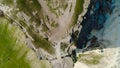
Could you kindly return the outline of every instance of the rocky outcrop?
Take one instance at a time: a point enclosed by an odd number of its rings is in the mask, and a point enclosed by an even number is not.
[[[0,17],[3,16],[3,12],[4,11],[0,10]]]

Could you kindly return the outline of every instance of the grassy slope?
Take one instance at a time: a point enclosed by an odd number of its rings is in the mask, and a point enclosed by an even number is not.
[[[70,25],[73,26],[74,26],[77,22],[79,14],[81,14],[83,10],[83,8],[84,0],[76,0],[76,4],[73,17],[73,21],[71,22],[74,22]]]
[[[22,41],[22,37],[20,35],[23,33],[20,33],[18,28],[13,26],[11,27],[13,28],[8,27],[10,26],[8,22],[10,21],[4,18],[0,18],[0,68],[31,68],[31,66],[34,68],[51,68],[51,66],[49,62],[48,61],[40,60],[39,60],[34,52],[25,45],[24,40],[24,38]],[[18,35],[19,33],[19,38],[15,35]],[[20,41],[17,41],[18,40]]]
[[[29,64],[27,63],[25,59],[25,55],[27,51],[28,50],[23,50],[23,46],[20,47],[16,50],[12,49],[16,46],[19,46],[23,44],[16,44],[16,39],[18,39],[13,36],[15,31],[16,31],[16,28],[12,27],[10,30],[8,27],[8,20],[4,19],[0,19],[0,68],[30,68]],[[22,52],[22,53],[20,57],[18,59],[18,55],[19,57],[21,50]]]

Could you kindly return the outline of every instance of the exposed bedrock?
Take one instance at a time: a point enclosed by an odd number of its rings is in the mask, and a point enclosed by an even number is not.
[[[83,16],[83,20],[81,24],[82,26],[82,28],[77,41],[76,44],[78,49],[79,47],[81,49],[85,47],[87,42],[88,42],[89,38],[91,34],[91,32],[93,29],[98,30],[102,29],[104,26],[103,25],[105,22],[108,16],[109,14],[110,16],[113,7],[112,6],[113,1],[111,0],[91,0],[90,5],[89,4],[88,10],[84,17]]]
[[[70,57],[66,57],[60,60],[55,60],[51,62],[53,67],[54,68],[73,68],[73,62],[71,58]]]

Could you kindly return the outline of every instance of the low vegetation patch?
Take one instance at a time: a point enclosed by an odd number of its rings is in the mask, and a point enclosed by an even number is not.
[[[58,27],[58,23],[53,22],[51,25],[51,26],[55,28]]]
[[[67,43],[63,43],[62,41],[61,46],[61,50],[64,51],[65,51],[65,50],[68,46],[68,44]]]
[[[29,29],[27,30],[28,32],[34,40],[33,42],[36,48],[42,48],[46,51],[51,54],[54,54],[55,50],[54,52],[54,48],[53,48],[51,43],[47,40],[33,31],[31,30],[33,29]]]
[[[2,3],[7,5],[12,6],[14,4],[14,0],[3,0]]]
[[[76,5],[74,10],[73,21],[71,22],[74,22],[70,25],[73,26],[77,23],[77,21],[80,13],[81,14],[83,10],[83,8],[84,0],[76,0]]]
[[[82,62],[86,64],[90,64],[95,65],[100,63],[100,59],[104,56],[97,54],[90,53],[88,54],[80,54],[78,58],[78,61]]]

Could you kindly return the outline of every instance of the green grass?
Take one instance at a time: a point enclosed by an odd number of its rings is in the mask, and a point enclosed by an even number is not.
[[[17,0],[17,5],[19,9],[20,7],[20,10],[30,12],[31,14],[31,11],[35,10],[39,11],[41,8],[41,6],[38,1],[39,0]],[[29,2],[31,1],[31,3]]]
[[[13,5],[14,1],[15,0],[3,0],[2,3],[10,6]]]
[[[95,65],[100,63],[100,58],[101,60],[103,56],[101,55],[94,54],[90,53],[91,54],[80,54],[78,58],[78,61],[88,64]]]
[[[76,5],[74,10],[73,21],[71,22],[74,22],[70,25],[73,26],[77,23],[77,22],[79,14],[81,14],[83,10],[83,8],[84,0],[76,0]]]
[[[15,27],[9,28],[8,20],[6,19],[0,18],[0,68],[30,68],[30,66],[25,59],[25,56],[27,52],[27,50],[23,50],[23,44],[20,44],[16,43],[17,38],[14,36],[15,33],[17,29]],[[19,47],[19,48],[15,50],[14,47]],[[22,55],[21,53],[22,50]]]

